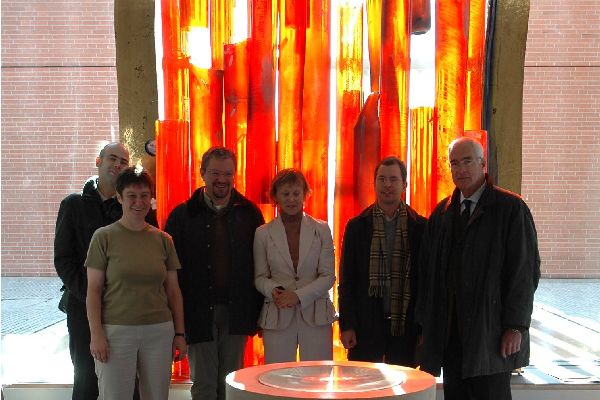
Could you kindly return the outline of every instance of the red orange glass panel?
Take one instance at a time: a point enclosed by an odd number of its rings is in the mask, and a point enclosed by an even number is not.
[[[421,215],[428,216],[437,203],[433,196],[432,179],[432,157],[434,137],[433,107],[419,107],[410,111],[411,119],[410,184],[410,205]]]
[[[342,236],[348,220],[355,215],[358,209],[357,199],[353,196],[355,183],[354,168],[354,127],[362,106],[362,45],[363,19],[362,4],[357,4],[350,2],[341,2],[336,11],[339,16],[339,24],[336,28],[339,39],[338,48],[336,74],[337,85],[336,102],[336,125],[337,129],[336,140],[336,177],[334,205],[334,243],[336,251],[336,276],[339,276],[338,267]],[[339,326],[334,324],[334,359],[345,359],[345,352],[339,341]],[[336,287],[334,285],[334,299],[337,299]]]
[[[466,73],[466,97],[464,130],[476,130],[481,129],[483,93],[483,65],[485,50],[485,8],[488,1],[482,0],[470,0],[469,28],[468,35],[468,47]]]
[[[338,254],[341,247],[341,238],[347,222],[358,210],[357,199],[353,197],[355,180],[353,172],[354,158],[354,127],[362,106],[362,37],[363,25],[362,6],[346,3],[342,3],[337,11],[340,17],[339,32],[339,49],[337,71],[337,107],[336,111],[337,131],[336,178],[334,209],[334,241]]]
[[[410,36],[410,0],[389,0],[383,2],[382,18],[381,85],[380,113],[381,131],[381,156],[396,155],[406,162],[407,154],[408,132],[408,90],[410,62],[409,50]]]
[[[354,191],[353,195],[357,202],[357,206],[358,210],[362,210],[371,204],[375,201],[373,171],[380,159],[380,136],[381,132],[378,111],[379,93],[371,93],[367,99],[363,108],[357,120],[354,130],[354,155],[353,172],[355,179]]]
[[[382,0],[366,0],[367,27],[368,35],[368,46],[370,69],[370,76],[371,92],[380,92],[381,59],[382,26]]]
[[[211,69],[203,69],[192,66],[190,68],[190,78],[191,96],[190,100],[191,150],[192,169],[191,174],[193,187],[200,187],[203,183],[200,173],[200,163],[202,154],[212,146],[223,145],[223,128],[222,124],[223,108],[223,72]]]
[[[312,189],[312,193],[305,203],[305,209],[310,215],[323,220],[327,220],[328,186],[328,151],[330,127],[330,74],[331,70],[330,21],[331,13],[329,0],[315,0],[309,2],[308,19],[306,31],[306,46],[304,72],[304,82],[302,108],[302,169]]]
[[[412,15],[411,34],[423,34],[429,31],[431,27],[431,0],[411,0]]]
[[[280,6],[279,10],[280,16],[279,63],[278,67],[279,73],[279,101],[277,160],[278,169],[295,167],[294,168],[302,169],[302,105],[303,95],[307,16],[307,0],[280,0]]]
[[[234,151],[237,156],[236,181],[236,188],[242,193],[246,193],[246,146],[248,111],[248,64],[247,41],[235,44],[226,44],[224,50],[225,69],[224,80],[225,116],[225,146]]]
[[[157,217],[160,227],[164,227],[168,214],[175,206],[184,201],[191,195],[191,183],[189,149],[189,122],[182,120],[156,121],[155,128],[157,146],[156,167]]]
[[[208,27],[208,0],[189,0],[189,23],[190,27]]]
[[[233,16],[233,7],[235,4],[235,0],[210,0],[210,5],[209,9],[210,17],[210,33],[211,41],[212,63],[212,68],[220,70],[224,70],[224,59],[223,46],[230,41],[231,35]]]
[[[188,91],[188,58],[182,50],[181,2],[177,0],[162,0],[162,23],[163,31],[162,35],[163,57],[164,104],[164,116],[165,120],[188,120],[189,118],[187,107]]]
[[[436,99],[435,104],[436,140],[434,144],[434,168],[433,182],[435,186],[435,200],[439,201],[449,195],[454,188],[450,172],[447,154],[449,144],[454,139],[461,136],[464,128],[465,102],[465,74],[467,55],[467,33],[466,29],[469,9],[469,0],[438,0],[436,11]]]
[[[268,194],[271,181],[275,173],[276,160],[275,131],[275,52],[276,0],[252,0],[251,38],[249,44],[249,91],[246,169],[246,180],[252,183],[246,187],[246,193],[247,197],[258,205],[267,221],[271,220],[274,216],[274,208]]]

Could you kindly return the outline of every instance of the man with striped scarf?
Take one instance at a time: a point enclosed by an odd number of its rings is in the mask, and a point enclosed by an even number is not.
[[[377,201],[348,222],[344,235],[340,268],[339,300],[341,341],[348,352],[349,360],[360,361],[383,362],[414,367],[416,363],[415,354],[420,331],[414,321],[417,281],[417,261],[421,239],[426,220],[406,204],[402,198],[407,186],[406,164],[396,157],[387,157],[379,162],[374,171],[374,187]]]

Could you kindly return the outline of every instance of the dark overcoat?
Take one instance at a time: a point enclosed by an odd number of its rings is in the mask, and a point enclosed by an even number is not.
[[[122,207],[115,197],[103,201],[97,189],[97,177],[93,176],[85,182],[82,192],[71,194],[61,201],[56,223],[54,243],[54,264],[58,275],[63,283],[64,292],[62,302],[85,309],[85,304],[87,292],[87,272],[84,264],[91,238],[98,228],[114,223],[122,217]],[[158,226],[155,210],[150,210],[145,220],[154,226]]]
[[[462,251],[454,261],[462,280],[456,284],[456,306],[460,313],[457,321],[461,338],[463,352],[462,373],[463,378],[501,373],[528,365],[530,352],[528,328],[530,324],[534,297],[540,275],[540,260],[535,225],[529,209],[520,196],[497,187],[486,177],[486,187],[469,221],[463,237]],[[423,272],[417,308],[417,318],[423,329],[422,369],[438,376],[443,362],[444,347],[448,333],[448,297],[447,279],[452,261],[452,232],[460,210],[460,193],[457,188],[452,196],[441,201],[430,216],[422,242],[421,263]],[[500,343],[503,332],[508,328],[523,328],[521,351],[503,359],[500,354]]]
[[[373,204],[349,221],[344,233],[340,265],[339,296],[339,322],[341,331],[354,329],[357,337],[357,346],[349,351],[349,358],[353,358],[354,353],[360,353],[359,358],[376,359],[385,352],[385,338],[387,334],[384,330],[384,316],[380,298],[373,297],[368,294],[369,284],[370,252],[373,229]],[[406,335],[415,347],[418,333],[414,320],[414,309],[416,302],[416,293],[418,285],[418,258],[422,234],[425,226],[426,219],[407,206],[409,243],[411,254],[411,299],[409,303],[405,325]]]
[[[214,340],[212,331],[215,294],[211,282],[211,275],[208,252],[203,250],[207,248],[209,230],[206,227],[210,211],[203,198],[204,187],[195,191],[189,200],[179,205],[169,214],[164,230],[172,236],[182,268],[178,272],[179,284],[183,295],[186,338],[189,344]],[[234,189],[232,192],[226,215],[231,256],[232,260],[228,310],[229,320],[229,335],[252,335],[256,333],[258,318],[263,298],[254,285],[254,272],[253,245],[256,228],[265,223],[262,214],[256,206]]]

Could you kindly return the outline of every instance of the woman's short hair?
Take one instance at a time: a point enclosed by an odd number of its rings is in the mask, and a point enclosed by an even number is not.
[[[305,177],[301,171],[293,168],[287,168],[279,171],[273,179],[271,184],[270,195],[271,198],[275,203],[277,191],[282,185],[289,184],[300,183],[303,188],[305,198],[312,192]]]
[[[153,186],[153,181],[151,177],[147,171],[138,167],[132,167],[124,168],[118,176],[116,182],[116,191],[121,197],[125,188],[134,185],[138,185],[147,186],[152,192]]]

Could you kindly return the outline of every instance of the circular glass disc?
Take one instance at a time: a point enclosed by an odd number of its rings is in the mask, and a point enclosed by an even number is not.
[[[402,372],[384,364],[366,367],[335,365],[302,366],[272,370],[259,375],[258,380],[261,384],[279,389],[310,392],[360,392],[384,389],[404,383],[407,376]]]

